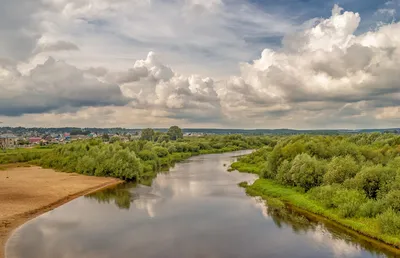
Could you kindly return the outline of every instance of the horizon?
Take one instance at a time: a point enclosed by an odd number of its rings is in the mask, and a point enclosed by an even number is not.
[[[319,128],[313,129],[306,129],[284,128],[210,128],[200,128],[190,127],[192,128],[185,127],[181,127],[182,130],[235,130],[252,131],[263,130],[276,131],[280,130],[297,131],[352,131],[375,130],[399,130],[400,127],[394,127],[386,128],[388,127],[378,128],[360,128],[356,129],[342,128],[327,128],[323,129]],[[76,127],[72,126],[52,127],[35,127],[13,126],[0,126],[0,128],[11,128],[16,129],[14,128],[37,129],[93,129],[100,129],[104,130],[111,129],[136,130],[141,130],[149,128],[156,130],[168,130],[169,127],[146,127],[140,128],[130,127],[132,128],[124,127]]]
[[[110,0],[91,1],[87,0],[4,0],[0,16],[0,93],[0,125],[34,127],[85,127],[164,128],[175,123],[183,128],[272,128],[298,128],[296,130],[348,130],[397,128],[400,124],[400,75],[397,70],[400,65],[400,12],[400,1],[394,0],[377,1],[373,0],[284,1],[234,0],[154,0],[150,1]]]

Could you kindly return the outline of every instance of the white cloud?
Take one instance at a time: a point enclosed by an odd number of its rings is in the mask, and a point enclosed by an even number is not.
[[[193,0],[178,0],[174,1],[156,0],[151,1],[105,0],[92,1],[88,0],[76,0],[72,1],[56,0],[46,0],[46,4],[52,7],[39,13],[44,37],[55,39],[62,38],[72,42],[79,46],[82,52],[66,55],[61,53],[55,57],[65,59],[75,65],[95,66],[100,65],[114,70],[116,66],[126,68],[133,61],[142,57],[152,50],[162,53],[165,61],[186,75],[193,73],[216,77],[225,76],[237,70],[237,62],[254,58],[264,42],[252,42],[265,37],[281,37],[286,33],[294,30],[297,26],[286,18],[281,17],[279,13],[268,13],[247,2],[236,0],[232,1],[212,0],[203,1]]]
[[[226,112],[241,115],[236,119],[242,121],[252,113],[251,120],[255,117],[262,118],[266,121],[282,120],[286,116],[294,120],[292,126],[304,124],[305,119],[309,126],[317,126],[324,123],[320,121],[324,117],[334,116],[332,122],[344,119],[353,113],[352,119],[359,117],[371,118],[371,126],[374,120],[369,107],[381,107],[387,105],[399,104],[399,99],[394,94],[400,91],[400,75],[396,70],[400,65],[400,24],[396,23],[383,26],[378,30],[357,36],[353,35],[359,25],[360,19],[358,13],[346,12],[342,13],[341,8],[335,6],[329,19],[323,20],[315,26],[311,28],[287,37],[284,41],[285,45],[282,49],[275,51],[267,48],[263,51],[260,59],[256,60],[251,64],[243,64],[241,76],[228,81],[227,86],[221,89],[222,106],[226,108]],[[319,110],[313,111],[316,102],[323,107]],[[329,126],[336,126],[329,122]]]
[[[6,21],[13,25],[8,27],[0,22],[0,31],[4,36],[0,41],[0,110],[1,120],[11,124],[21,124],[13,116],[22,115],[21,119],[28,124],[57,118],[67,124],[97,123],[133,126],[146,124],[156,126],[174,122],[190,126],[237,127],[294,127],[299,128],[322,127],[375,127],[379,121],[379,127],[395,125],[400,99],[400,75],[397,70],[400,64],[400,23],[391,23],[357,36],[361,18],[358,13],[346,12],[335,4],[331,17],[314,19],[301,25],[293,25],[291,21],[259,9],[247,2],[214,0],[203,1],[191,0],[180,1],[76,0],[44,0],[35,4],[23,0],[20,11],[12,0],[4,3],[12,10],[18,10],[23,17],[16,17],[1,11],[0,21]],[[252,38],[277,37],[285,35],[281,48],[265,48],[259,59],[239,64],[240,70],[235,74],[232,67],[239,61],[247,61],[263,43],[252,43]],[[153,48],[162,54],[162,59],[153,53]],[[54,58],[46,62],[49,52]],[[108,121],[98,118],[106,116]]]

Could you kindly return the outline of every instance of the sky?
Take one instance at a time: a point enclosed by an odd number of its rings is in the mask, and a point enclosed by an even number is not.
[[[287,0],[283,1],[261,0],[1,0],[0,15],[0,120],[2,126],[76,127],[121,127],[132,128],[181,126],[187,128],[242,128],[347,129],[400,127],[400,0]]]

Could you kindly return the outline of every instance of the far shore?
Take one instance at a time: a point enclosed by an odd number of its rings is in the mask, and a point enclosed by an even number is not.
[[[72,200],[83,195],[106,188],[114,186],[123,182],[120,179],[99,177],[86,176],[73,173],[67,173],[57,172],[51,169],[45,169],[34,166],[26,167],[11,167],[0,170],[0,258],[4,258],[5,254],[5,245],[12,232],[18,227],[28,221],[40,215]]]

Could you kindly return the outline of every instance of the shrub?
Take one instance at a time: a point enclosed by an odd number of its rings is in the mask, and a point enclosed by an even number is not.
[[[393,235],[400,235],[400,214],[396,212],[392,209],[389,209],[377,217],[378,218],[378,222],[382,233]]]
[[[359,167],[353,157],[349,155],[348,155],[344,157],[334,157],[327,167],[327,171],[325,175],[324,176],[323,180],[325,184],[342,183],[347,179],[351,178],[355,176],[359,170]]]
[[[174,145],[170,145],[168,148],[168,152],[172,154],[172,153],[177,152],[177,150],[175,146]]]
[[[280,184],[293,186],[294,183],[292,179],[292,175],[290,172],[292,164],[287,160],[284,160],[280,166],[279,165],[278,171],[276,177],[276,179]]]
[[[378,195],[380,189],[386,188],[388,184],[394,180],[395,174],[393,169],[384,167],[380,165],[372,167],[364,167],[361,171],[355,178],[358,187],[364,191],[369,198],[376,199]]]
[[[332,201],[333,203],[338,209],[339,215],[346,218],[349,217],[353,217],[357,214],[359,210],[361,205],[365,202],[366,202],[366,197],[364,193],[360,191],[356,190],[341,189],[337,191],[336,191],[333,197]]]
[[[153,148],[153,150],[156,154],[157,156],[161,158],[161,157],[165,157],[169,155],[168,149],[161,147],[156,146],[156,147]]]
[[[368,200],[367,202],[362,204],[359,209],[359,215],[362,217],[374,218],[375,217],[383,212],[384,210],[385,205],[384,204],[381,200]]]
[[[338,185],[325,185],[327,186],[322,186],[311,189],[309,192],[310,197],[315,200],[321,203],[324,207],[329,208],[335,208],[336,206],[334,202],[333,203],[333,199],[336,193],[340,188],[340,186]]]
[[[318,186],[321,184],[324,173],[323,167],[317,159],[308,155],[304,153],[305,154],[300,154],[296,156],[292,163],[292,168],[291,166],[290,172],[292,175],[292,179],[295,185],[303,188],[307,191],[313,187]]]
[[[156,153],[149,150],[143,150],[139,152],[138,155],[143,161],[153,160],[157,159],[157,155]]]
[[[383,199],[385,206],[390,208],[397,212],[400,212],[400,190],[392,190],[394,191],[390,191]]]

